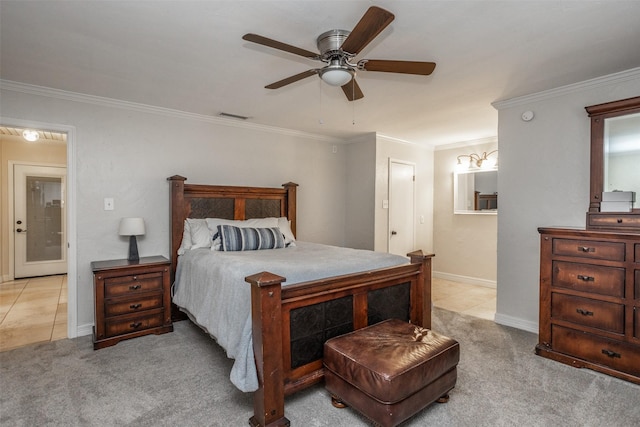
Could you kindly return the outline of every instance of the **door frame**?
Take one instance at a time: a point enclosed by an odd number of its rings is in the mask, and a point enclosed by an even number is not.
[[[74,338],[78,336],[77,315],[77,233],[76,216],[77,212],[76,191],[76,128],[73,126],[13,118],[0,116],[0,124],[7,126],[25,128],[32,128],[42,130],[48,130],[67,134],[67,210],[66,214],[67,240],[67,333],[68,338]],[[9,238],[9,274],[12,280],[14,276],[14,246],[13,239]],[[13,199],[8,200],[9,225],[13,225]],[[13,172],[9,175],[9,189],[13,193]]]
[[[387,236],[387,252],[391,252],[391,231],[393,212],[392,205],[393,201],[392,186],[392,163],[401,164],[411,166],[413,169],[413,183],[412,196],[413,200],[412,221],[412,243],[415,248],[416,236],[416,178],[416,163],[389,157],[388,162],[388,192],[389,208],[388,213]]]
[[[49,163],[25,161],[9,161],[8,164],[10,171],[8,182],[8,198],[9,202],[8,205],[11,210],[8,215],[9,223],[9,233],[15,228],[15,166],[53,167],[58,168],[65,168],[65,185],[64,192],[65,200],[64,205],[65,211],[65,228],[67,225],[66,217],[67,213],[67,205],[66,201],[67,197],[67,192],[66,185],[67,177],[66,164]],[[15,280],[15,263],[16,259],[15,242],[15,234],[12,233],[14,238],[9,237],[9,273],[11,278]],[[67,250],[65,249],[63,258],[68,259]],[[67,237],[66,228],[65,230],[64,236]]]

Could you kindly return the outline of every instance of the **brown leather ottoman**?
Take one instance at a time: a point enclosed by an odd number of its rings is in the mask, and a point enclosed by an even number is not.
[[[457,364],[459,360],[459,345],[457,341],[434,332],[396,319],[392,319],[328,340],[324,346],[325,388],[331,393],[334,406],[340,407],[346,404],[357,410],[372,421],[384,427],[396,426],[435,401],[447,402],[449,390],[454,388],[457,378]]]

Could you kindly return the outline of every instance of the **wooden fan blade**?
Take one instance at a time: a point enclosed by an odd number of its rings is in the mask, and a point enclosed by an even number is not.
[[[411,74],[422,75],[429,75],[434,71],[436,64],[432,62],[406,61],[384,60],[363,60],[358,63],[359,69],[367,71],[372,71]]]
[[[294,75],[284,79],[273,83],[264,87],[270,89],[277,89],[287,85],[303,79],[311,76],[317,74],[317,70],[313,69]]]
[[[245,34],[242,38],[247,41],[273,48],[287,52],[312,59],[318,59],[320,54],[293,46],[255,34],[249,33],[250,34]]]
[[[341,87],[349,101],[357,100],[363,98],[364,96],[354,77],[350,82],[342,86]]]
[[[343,51],[356,55],[366,46],[385,28],[395,19],[394,15],[388,11],[372,5],[365,13],[361,19],[351,32],[341,47]]]

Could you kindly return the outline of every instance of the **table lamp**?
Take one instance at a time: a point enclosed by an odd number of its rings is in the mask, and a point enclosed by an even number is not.
[[[130,236],[129,243],[129,250],[128,261],[132,261],[137,262],[139,259],[136,236],[145,234],[145,226],[143,218],[122,218],[119,227],[119,235],[124,236]]]

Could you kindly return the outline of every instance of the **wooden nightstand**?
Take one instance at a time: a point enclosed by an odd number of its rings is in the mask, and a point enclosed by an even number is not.
[[[121,340],[152,334],[160,334],[173,331],[171,314],[170,277],[170,261],[163,256],[141,257],[139,262],[131,262],[125,259],[92,262],[91,266],[94,274],[95,302],[94,350],[117,344]]]

